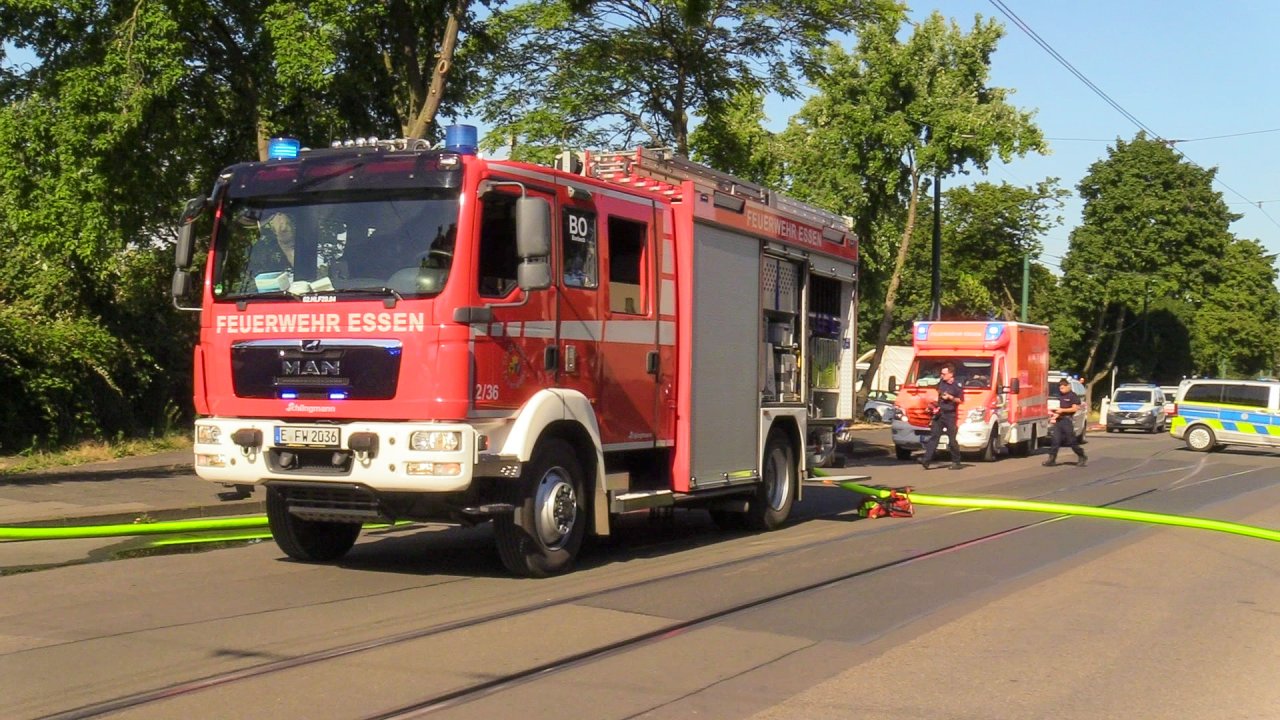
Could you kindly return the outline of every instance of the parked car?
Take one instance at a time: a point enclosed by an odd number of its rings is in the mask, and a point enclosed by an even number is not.
[[[892,421],[897,411],[894,402],[896,398],[896,393],[881,391],[873,391],[869,394],[863,410],[863,417],[865,421],[873,423],[886,423]]]
[[[1118,387],[1110,400],[1106,423],[1107,432],[1117,432],[1125,430],[1141,430],[1149,433],[1164,432],[1169,422],[1169,418],[1165,411],[1165,397],[1160,387],[1153,384],[1125,384]]]
[[[1061,372],[1051,371],[1049,375],[1048,389],[1049,397],[1047,404],[1050,412],[1056,411],[1059,406],[1060,389],[1059,382],[1064,376],[1070,383],[1071,390],[1084,402],[1086,390],[1083,384],[1076,378]],[[1083,442],[1088,422],[1088,408],[1082,408],[1072,416],[1073,431],[1077,442]]]

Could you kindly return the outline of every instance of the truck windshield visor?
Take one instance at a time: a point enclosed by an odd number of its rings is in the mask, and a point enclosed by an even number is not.
[[[965,388],[980,389],[987,389],[991,388],[992,368],[992,358],[918,358],[908,375],[906,384],[924,387],[933,387],[939,383],[941,367],[948,364],[954,368],[954,381]]]
[[[253,297],[285,297],[325,292],[342,293],[392,292],[404,297],[434,295],[444,288],[451,270],[459,209],[458,193],[452,190],[417,191],[393,198],[385,194],[347,194],[326,199],[312,194],[303,202],[254,197],[229,199],[221,210],[216,242],[213,293],[219,300],[235,300]]]

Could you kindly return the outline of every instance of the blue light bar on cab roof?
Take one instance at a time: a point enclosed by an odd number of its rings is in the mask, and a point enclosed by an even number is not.
[[[268,160],[285,159],[296,159],[299,154],[301,145],[299,140],[293,138],[281,137],[270,139],[268,149]]]
[[[447,127],[445,135],[445,150],[456,153],[472,155],[476,154],[478,143],[478,130],[474,125],[456,124]]]
[[[1002,323],[990,323],[986,326],[984,340],[987,342],[992,342],[998,340],[1005,330],[1005,325]]]
[[[917,323],[915,329],[915,339],[918,341],[925,341],[928,339],[929,329],[929,323]]]

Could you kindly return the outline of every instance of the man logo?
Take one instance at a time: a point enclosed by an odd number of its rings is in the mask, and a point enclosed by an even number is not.
[[[301,350],[305,352],[319,352],[321,349],[321,341],[317,339],[309,339],[301,342]]]
[[[282,375],[294,377],[303,376],[336,377],[341,376],[341,361],[309,360],[282,360]]]

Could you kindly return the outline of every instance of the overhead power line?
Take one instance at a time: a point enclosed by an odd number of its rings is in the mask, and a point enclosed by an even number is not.
[[[1096,94],[1123,116],[1158,142],[1162,142],[1186,161],[1198,167],[1202,167],[1182,151],[1176,144],[1190,141],[1166,139],[1148,126],[1113,99],[1074,66],[1000,0],[989,0],[1000,12]],[[1248,203],[1258,207],[1259,212],[1279,229],[1280,225],[1262,206],[1234,188],[1215,175],[1213,180]],[[1266,130],[1243,134],[1252,134],[1272,131]],[[1201,140],[1212,138],[1197,138]]]

